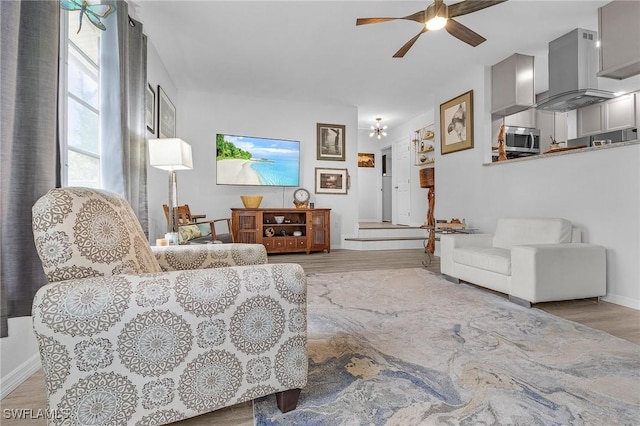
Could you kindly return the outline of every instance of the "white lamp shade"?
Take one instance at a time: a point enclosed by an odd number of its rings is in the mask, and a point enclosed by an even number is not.
[[[148,141],[149,147],[150,165],[157,168],[170,171],[175,170],[185,170],[193,168],[191,146],[180,138],[164,138],[162,139],[152,139]]]

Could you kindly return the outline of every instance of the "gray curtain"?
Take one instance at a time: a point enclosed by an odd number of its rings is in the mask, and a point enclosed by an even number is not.
[[[147,72],[147,41],[141,23],[129,18],[127,3],[122,1],[109,1],[116,6],[116,12],[105,20],[106,31],[101,34],[101,136],[102,143],[101,162],[103,188],[121,194],[129,201],[143,228],[144,232],[148,234],[148,222],[146,154],[147,147],[145,117],[145,104]],[[122,143],[112,143],[118,140]],[[117,27],[117,31],[110,30]]]
[[[0,1],[0,132],[1,136],[0,163],[0,248],[1,338],[8,335],[7,318],[31,315],[32,301],[36,291],[47,282],[35,248],[31,226],[31,208],[35,201],[50,189],[59,185],[57,125],[58,62],[59,42],[59,1]]]

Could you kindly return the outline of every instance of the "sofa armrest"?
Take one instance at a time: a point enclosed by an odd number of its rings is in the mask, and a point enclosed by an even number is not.
[[[513,247],[511,251],[511,265],[512,269],[511,290],[510,294],[524,300],[534,303],[547,301],[576,299],[602,296],[606,295],[606,250],[603,246],[583,243],[567,243],[563,244],[522,245]]]
[[[440,259],[441,273],[447,275],[454,277],[453,260],[453,249],[460,247],[491,247],[493,240],[493,234],[442,234],[440,237]]]
[[[62,281],[44,286],[38,290],[33,303],[33,323],[44,370],[49,409],[69,417],[68,423],[81,417],[82,405],[78,401],[98,388],[112,399],[107,401],[117,407],[111,424],[124,425],[166,423],[166,412],[171,409],[189,417],[269,394],[304,387],[307,380],[307,290],[306,277],[301,266],[296,264],[273,264],[132,275],[119,275]],[[215,383],[217,393],[203,393],[198,382],[201,376],[221,379]],[[167,395],[160,405],[151,394],[153,389],[164,391]]]
[[[267,264],[267,255],[266,248],[261,244],[202,244],[197,245],[157,246],[152,246],[152,250],[162,270],[167,271],[212,268],[247,265]]]

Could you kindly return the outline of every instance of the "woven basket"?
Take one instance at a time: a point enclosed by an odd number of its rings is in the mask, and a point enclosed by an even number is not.
[[[240,197],[245,208],[258,208],[260,205],[263,198],[263,196],[257,195],[242,195]]]
[[[427,188],[435,186],[435,179],[434,168],[430,167],[431,168],[423,168],[419,170],[419,179],[421,188]]]

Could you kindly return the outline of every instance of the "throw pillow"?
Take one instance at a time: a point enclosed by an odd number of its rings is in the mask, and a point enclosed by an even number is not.
[[[181,242],[187,242],[192,239],[201,237],[202,233],[199,227],[195,225],[188,225],[180,226],[179,229],[180,238]]]

